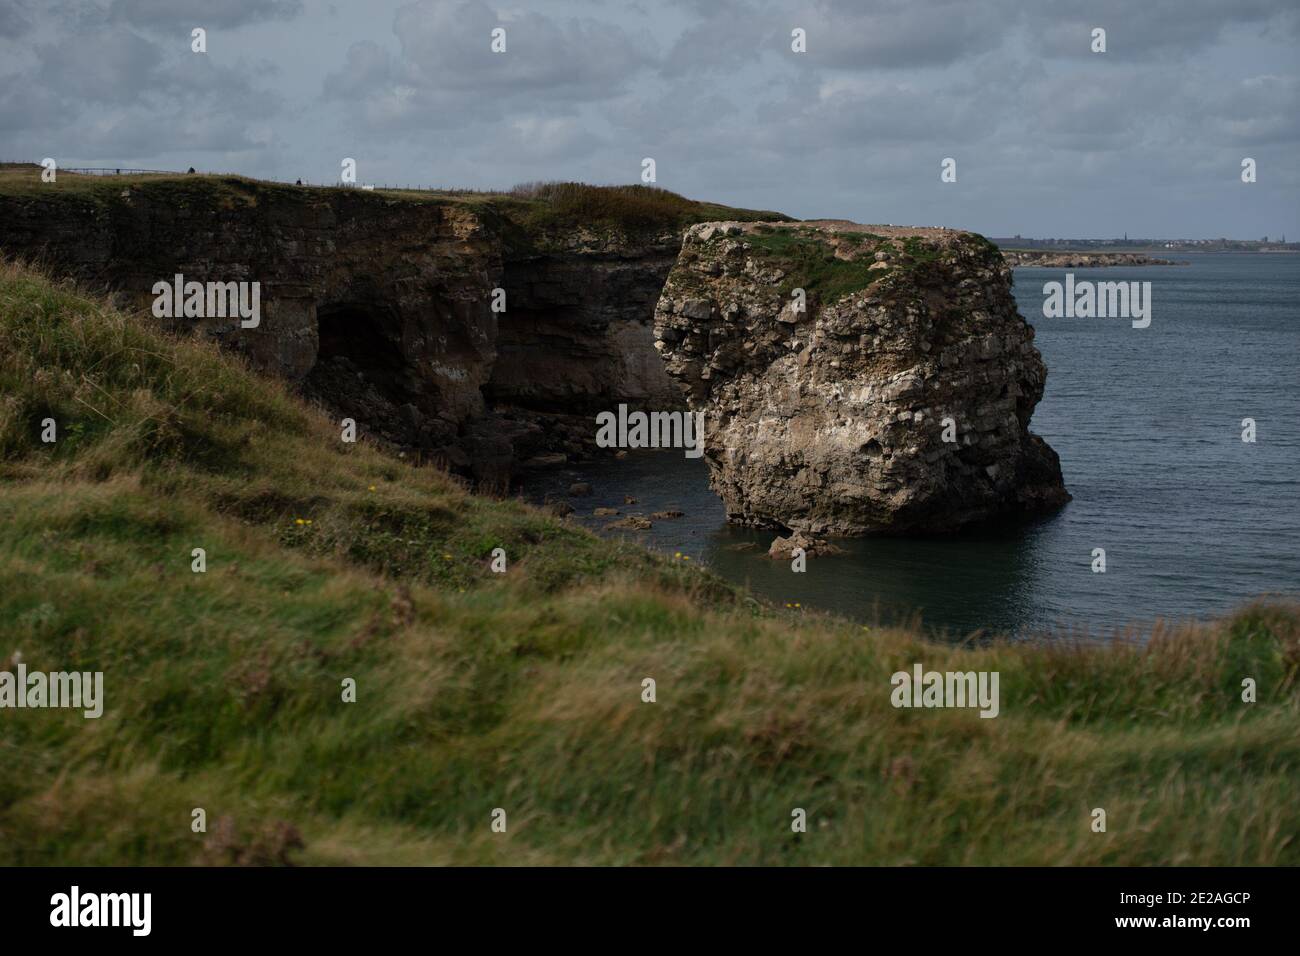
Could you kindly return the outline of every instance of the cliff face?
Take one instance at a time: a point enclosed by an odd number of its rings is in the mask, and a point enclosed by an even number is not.
[[[994,516],[1048,511],[1066,501],[1057,455],[1027,428],[1033,409],[1042,396],[1046,369],[1012,297],[1010,270],[991,243],[971,233],[822,222],[796,225],[708,224],[690,229],[656,310],[656,345],[695,409],[705,411],[706,451],[712,482],[734,522],[834,534],[949,530]],[[803,290],[806,308],[797,308],[798,290]]]
[[[498,324],[496,361],[483,391],[488,404],[514,437],[516,457],[524,465],[542,455],[584,455],[593,451],[595,414],[623,403],[642,410],[684,408],[683,397],[654,349],[653,311],[681,243],[680,232],[631,237],[578,231],[547,236],[541,244],[506,251],[503,279],[509,305]]]
[[[233,178],[185,177],[33,187],[0,194],[0,248],[7,254],[39,258],[55,273],[111,289],[122,306],[149,309],[157,281],[260,282],[261,325],[242,329],[238,319],[180,318],[169,324],[213,338],[248,357],[253,366],[288,379],[337,415],[356,419],[360,431],[443,460],[455,469],[499,485],[519,463],[549,452],[580,454],[593,443],[592,414],[623,401],[636,406],[677,407],[682,401],[653,349],[652,311],[680,243],[680,228],[627,234],[617,230],[521,229],[508,216],[526,205],[485,199],[413,198],[350,190],[286,187]],[[495,289],[505,289],[505,312],[492,311]]]
[[[498,331],[498,357],[486,391],[493,402],[548,411],[565,410],[585,416],[609,408],[611,397],[654,408],[677,407],[682,399],[653,347],[653,312],[680,248],[681,234],[673,232],[636,241],[578,234],[540,250],[508,254],[503,277],[510,308]]]
[[[218,184],[200,180],[122,186],[107,194],[53,193],[35,198],[0,196],[0,242],[7,253],[39,257],[51,270],[111,289],[120,305],[149,310],[155,282],[181,274],[187,282],[259,281],[262,319],[256,328],[242,328],[238,319],[177,318],[170,325],[213,338],[244,355],[256,367],[294,381],[340,415],[355,418],[359,429],[399,444],[439,450],[466,464],[473,437],[464,427],[486,411],[481,391],[495,357],[496,318],[489,308],[490,290],[501,282],[500,245],[475,212],[458,204],[393,200],[353,192],[253,187],[235,179]]]

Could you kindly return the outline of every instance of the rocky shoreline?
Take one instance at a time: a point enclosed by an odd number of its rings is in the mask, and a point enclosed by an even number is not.
[[[1114,267],[1119,266],[1164,266],[1187,265],[1187,261],[1178,261],[1155,257],[1140,253],[1107,253],[1057,252],[1042,250],[1002,250],[1002,256],[1012,268],[1025,266],[1059,268]]]

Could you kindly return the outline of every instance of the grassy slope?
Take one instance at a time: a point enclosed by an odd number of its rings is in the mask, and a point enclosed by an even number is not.
[[[0,263],[0,669],[20,650],[28,668],[104,670],[108,708],[98,722],[64,710],[0,711],[0,864],[293,861],[311,863],[1295,863],[1300,860],[1299,616],[1294,608],[1250,608],[1223,625],[1159,633],[1147,648],[949,648],[832,619],[767,610],[696,569],[595,538],[519,504],[472,497],[437,472],[414,469],[365,445],[344,445],[325,418],[206,345],[175,341],[21,267]],[[919,660],[928,668],[1000,670],[1003,715],[983,721],[970,711],[892,709],[888,675]],[[49,414],[60,422],[60,442],[42,446],[38,422]],[[508,574],[492,575],[486,561],[496,545],[511,556]],[[1241,677],[1259,680],[1260,703],[1240,703]],[[808,809],[809,833],[790,833],[791,808]],[[191,808],[207,809],[209,834],[191,833]],[[508,809],[508,834],[489,831],[492,808]],[[1108,811],[1109,833],[1089,831],[1092,807]],[[657,678],[658,703],[639,701],[644,676]],[[208,573],[190,572],[192,548],[207,549]],[[342,678],[357,679],[358,703],[340,702]]]

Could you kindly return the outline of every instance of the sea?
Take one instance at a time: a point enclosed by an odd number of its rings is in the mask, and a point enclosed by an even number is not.
[[[811,558],[802,574],[765,554],[776,533],[729,526],[702,459],[689,459],[679,450],[633,450],[623,459],[559,469],[532,477],[523,490],[528,499],[565,498],[576,508],[573,518],[598,533],[628,537],[678,560],[690,559],[783,608],[832,612],[869,624],[914,623],[935,638],[958,640],[1000,635],[1029,640],[1141,638],[1158,625],[1225,616],[1255,598],[1300,597],[1300,255],[1254,253],[1190,253],[1177,256],[1186,265],[1060,269],[1018,268],[1014,291],[1048,369],[1045,393],[1029,426],[1058,452],[1072,502],[1048,520],[941,536],[835,539],[843,555]],[[1151,323],[1140,329],[1124,318],[1044,318],[1044,283],[1063,282],[1068,271],[1079,281],[1150,281]],[[680,509],[683,518],[656,520],[646,532],[607,531],[614,518],[592,516],[597,507],[617,508],[623,515]],[[570,483],[590,482],[591,497],[566,498]],[[1098,571],[1097,549],[1104,551],[1104,571]],[[1255,441],[1242,441],[1252,422]]]

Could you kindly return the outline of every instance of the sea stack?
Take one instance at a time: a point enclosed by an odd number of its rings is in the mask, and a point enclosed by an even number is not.
[[[840,220],[801,223],[706,223],[690,228],[655,310],[656,347],[694,410],[705,412],[705,453],[712,483],[734,523],[836,535],[952,531],[975,522],[1045,514],[1068,501],[1057,454],[1027,427],[1043,391],[1047,371],[1034,342],[1034,330],[1016,310],[1010,269],[995,246],[977,234],[957,230],[861,225]]]

